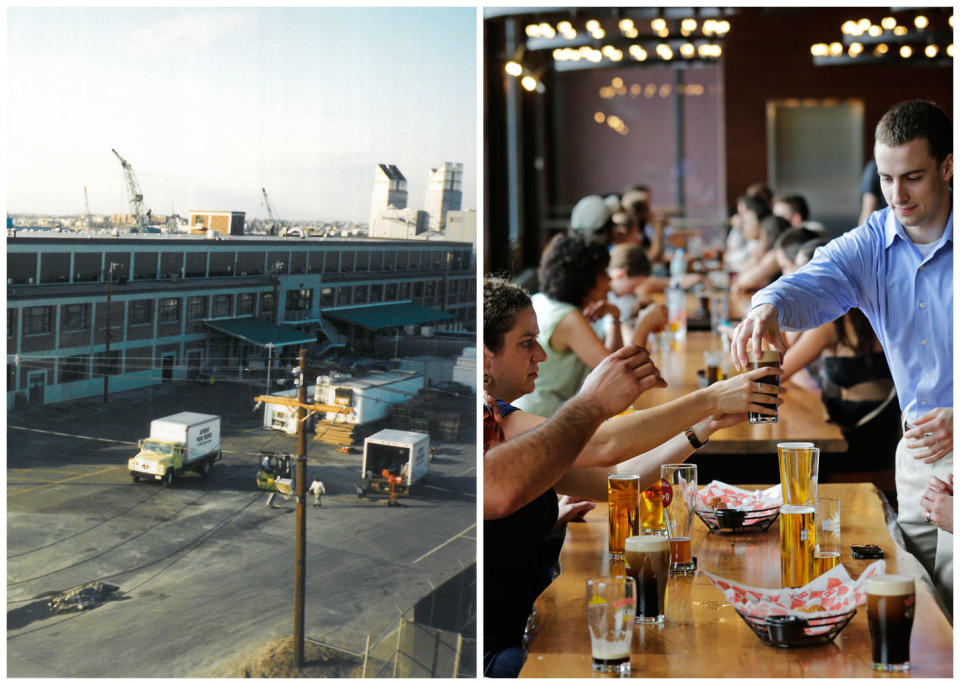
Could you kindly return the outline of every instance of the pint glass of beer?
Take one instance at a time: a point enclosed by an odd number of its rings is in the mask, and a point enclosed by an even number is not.
[[[777,444],[783,502],[784,504],[803,505],[809,500],[817,498],[817,490],[819,450],[810,442],[786,442]]]
[[[781,571],[781,585],[785,588],[795,588],[805,586],[813,577],[815,538],[815,507],[812,501],[804,505],[783,505],[780,509]]]
[[[865,586],[867,598],[868,622],[872,645],[872,658],[874,670],[887,671],[906,671],[911,669],[909,657],[910,638],[915,610],[915,583],[913,577],[897,575],[882,575],[867,579]]]
[[[659,535],[641,535],[627,538],[625,545],[625,557],[627,568],[627,574],[635,580],[637,593],[636,623],[663,623],[665,616],[665,598],[667,582],[669,574],[669,538]]]
[[[663,464],[661,468],[661,479],[667,483],[663,488],[662,496],[665,520],[670,543],[670,571],[675,574],[690,574],[695,572],[696,568],[692,558],[691,539],[697,496],[697,468],[695,464]]]
[[[816,578],[830,570],[839,564],[841,548],[840,537],[840,500],[831,498],[816,498],[815,503],[815,544],[813,577]]]
[[[639,486],[640,480],[638,475],[627,475],[611,474],[608,478],[609,536],[609,553],[612,558],[622,559],[624,552],[624,543],[627,537],[639,534]]]
[[[778,350],[766,350],[757,355],[753,352],[748,352],[748,359],[751,370],[763,367],[779,367],[780,360]],[[777,423],[779,419],[778,414],[771,415],[761,414],[754,412],[749,412],[749,423],[754,424],[773,423]],[[780,376],[775,375],[764,376],[759,379],[760,383],[776,385],[779,386],[780,382]],[[778,411],[778,404],[767,404],[759,403],[764,407]]]
[[[661,493],[662,487],[662,482],[658,482],[641,492],[640,507],[640,524],[642,534],[665,534],[666,531]]]
[[[614,672],[621,676],[630,676],[630,654],[636,603],[635,580],[626,576],[605,576],[588,579],[586,583],[586,605],[588,625],[590,632],[593,662],[592,667],[594,671]]]

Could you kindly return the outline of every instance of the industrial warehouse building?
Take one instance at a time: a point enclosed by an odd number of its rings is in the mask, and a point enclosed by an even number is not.
[[[445,331],[474,331],[476,323],[476,265],[472,245],[457,242],[354,239],[294,240],[265,237],[132,235],[120,237],[70,237],[59,234],[21,234],[7,237],[7,374],[8,408],[22,403],[49,404],[98,395],[103,389],[103,375],[109,374],[111,392],[214,373],[240,373],[242,369],[292,363],[300,347],[306,347],[315,358],[342,351],[372,355],[377,338]]]

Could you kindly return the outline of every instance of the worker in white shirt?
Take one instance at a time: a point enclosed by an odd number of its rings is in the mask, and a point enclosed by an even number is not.
[[[314,498],[313,507],[321,507],[321,496],[326,492],[323,484],[319,479],[315,478],[308,490],[309,493],[313,494]]]

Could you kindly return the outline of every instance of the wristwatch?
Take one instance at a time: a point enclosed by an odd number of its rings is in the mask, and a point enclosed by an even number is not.
[[[709,439],[705,440],[701,442],[696,435],[692,427],[688,428],[684,431],[684,434],[694,449],[699,449],[703,447],[709,443]]]

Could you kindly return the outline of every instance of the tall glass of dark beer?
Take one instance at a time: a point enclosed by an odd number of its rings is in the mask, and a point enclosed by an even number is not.
[[[882,575],[867,579],[865,590],[867,597],[868,623],[871,637],[873,669],[881,671],[908,671],[911,667],[909,659],[910,638],[915,611],[915,583],[913,577],[897,575]]]
[[[778,350],[763,350],[759,356],[752,351],[748,353],[748,360],[752,369],[764,367],[779,367],[780,362]],[[773,423],[777,423],[779,419],[778,413],[773,415],[762,414],[755,412],[749,412],[749,423],[754,424]],[[760,383],[780,386],[779,375],[773,374],[759,379]],[[777,404],[772,404],[758,403],[762,406],[778,412]]]
[[[627,538],[625,545],[625,559],[627,566],[627,574],[635,580],[637,589],[637,600],[636,623],[663,623],[665,616],[665,598],[670,562],[670,540],[664,535],[642,535]]]

